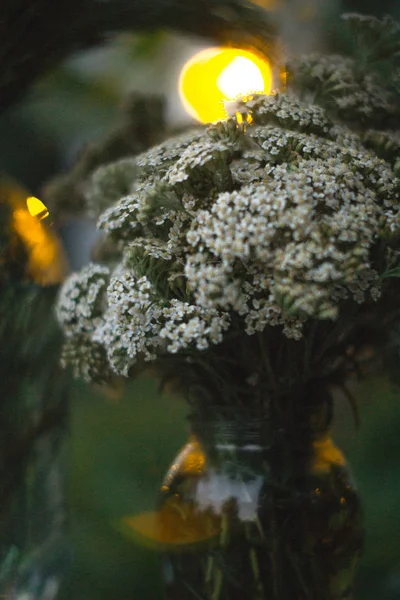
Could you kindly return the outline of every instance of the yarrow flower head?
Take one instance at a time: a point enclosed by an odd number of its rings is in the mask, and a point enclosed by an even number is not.
[[[399,270],[400,202],[400,182],[395,167],[399,160],[399,132],[392,127],[384,131],[373,125],[361,132],[340,118],[340,114],[361,114],[361,105],[345,105],[344,96],[337,97],[337,113],[308,102],[296,79],[296,92],[254,95],[239,101],[249,119],[236,122],[236,117],[167,141],[135,158],[103,167],[88,185],[88,196],[94,201],[106,189],[110,200],[100,198],[98,204],[105,208],[97,223],[107,238],[117,245],[119,260],[108,268],[94,264],[69,278],[61,292],[56,312],[68,338],[69,349],[83,337],[102,351],[110,371],[128,376],[144,364],[175,360],[188,367],[201,355],[226,357],[253,347],[254,339],[277,332],[288,343],[306,344],[312,327],[325,336],[342,318],[349,337],[361,321],[377,313],[387,298],[387,284]],[[316,79],[332,81],[335,58],[319,59],[313,57],[304,62],[301,70],[305,93]],[[114,203],[112,182],[121,181],[127,193]],[[341,64],[342,84],[349,85],[351,64],[344,59]],[[371,111],[375,112],[373,81],[365,80],[365,88],[370,94]],[[380,110],[393,114],[393,107],[382,92]],[[363,122],[369,119],[368,106],[364,104]],[[247,376],[254,377],[255,369],[252,363]]]

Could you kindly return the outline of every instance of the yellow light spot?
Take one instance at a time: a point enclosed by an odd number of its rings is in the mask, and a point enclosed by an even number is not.
[[[181,72],[179,82],[179,91],[184,106],[187,112],[202,123],[213,122],[227,118],[224,102],[232,101],[239,96],[247,96],[253,93],[271,94],[272,82],[272,72],[268,61],[259,55],[246,50],[231,48],[209,48],[198,53],[185,64]]]
[[[266,9],[270,10],[279,8],[280,4],[280,0],[252,0],[253,3],[258,5]]]
[[[242,57],[235,57],[230,63],[222,72],[217,79],[217,85],[226,98],[234,98],[243,93],[243,86],[246,85],[248,91],[264,90],[264,80],[260,69],[253,61],[248,58]]]
[[[329,473],[333,467],[345,466],[346,462],[344,455],[335,445],[330,437],[327,436],[318,440],[314,441],[313,445],[314,449],[314,454],[312,466],[313,473]]]
[[[201,448],[198,442],[193,435],[190,440],[181,450],[176,458],[176,462],[171,465],[164,479],[162,490],[165,486],[168,490],[173,483],[176,473],[187,475],[192,475],[194,476],[199,475],[205,470],[205,458]]]
[[[35,217],[41,220],[49,216],[49,212],[47,208],[43,202],[39,199],[33,196],[27,197],[26,204],[29,212],[31,216]]]
[[[0,172],[0,202],[6,202],[11,207],[13,215],[13,227],[16,233],[23,243],[26,249],[28,257],[27,264],[27,272],[34,281],[41,285],[53,285],[62,281],[65,277],[67,270],[67,264],[61,243],[54,230],[41,220],[48,216],[48,209],[39,199],[29,196],[29,192],[20,184]]]

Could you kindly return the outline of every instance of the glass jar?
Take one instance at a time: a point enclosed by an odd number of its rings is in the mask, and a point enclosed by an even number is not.
[[[359,499],[343,455],[333,442],[327,429],[318,427],[297,427],[276,429],[270,421],[243,417],[235,420],[193,421],[193,436],[171,466],[163,482],[159,524],[163,539],[171,541],[164,557],[164,576],[167,600],[350,600],[353,596],[353,584],[363,541],[362,519]]]

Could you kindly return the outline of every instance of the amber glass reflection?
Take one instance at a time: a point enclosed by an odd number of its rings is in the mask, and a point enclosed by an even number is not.
[[[353,582],[362,544],[362,527],[359,500],[343,456],[326,431],[307,435],[308,439],[293,440],[282,431],[272,437],[269,425],[260,421],[234,422],[196,424],[196,438],[192,438],[173,463],[163,483],[161,508],[158,514],[160,533],[169,547],[164,557],[164,575],[167,600],[340,600],[353,598]]]

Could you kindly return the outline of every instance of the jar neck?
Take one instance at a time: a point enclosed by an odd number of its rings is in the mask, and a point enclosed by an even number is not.
[[[271,439],[278,432],[286,436],[304,437],[306,439],[319,437],[328,431],[332,420],[332,402],[330,396],[308,397],[293,395],[265,402],[259,409],[230,405],[209,404],[205,407],[195,407],[189,418],[193,432],[201,438],[213,438],[217,443],[264,444],[270,445]]]
[[[217,406],[210,407],[204,412],[193,412],[190,416],[191,431],[199,443],[209,465],[223,462],[234,457],[244,463],[249,462],[265,461],[279,470],[285,460],[296,469],[307,463],[314,451],[315,442],[327,436],[331,420],[331,403],[326,401],[307,402],[303,400],[290,402],[286,399],[281,404],[268,410],[259,411]]]
[[[265,419],[259,418],[253,418],[238,420],[222,420],[217,418],[213,420],[208,419],[204,421],[190,417],[191,431],[203,446],[210,447],[224,451],[231,449],[240,449],[244,451],[254,451],[268,448],[270,444],[269,428],[269,424]]]

